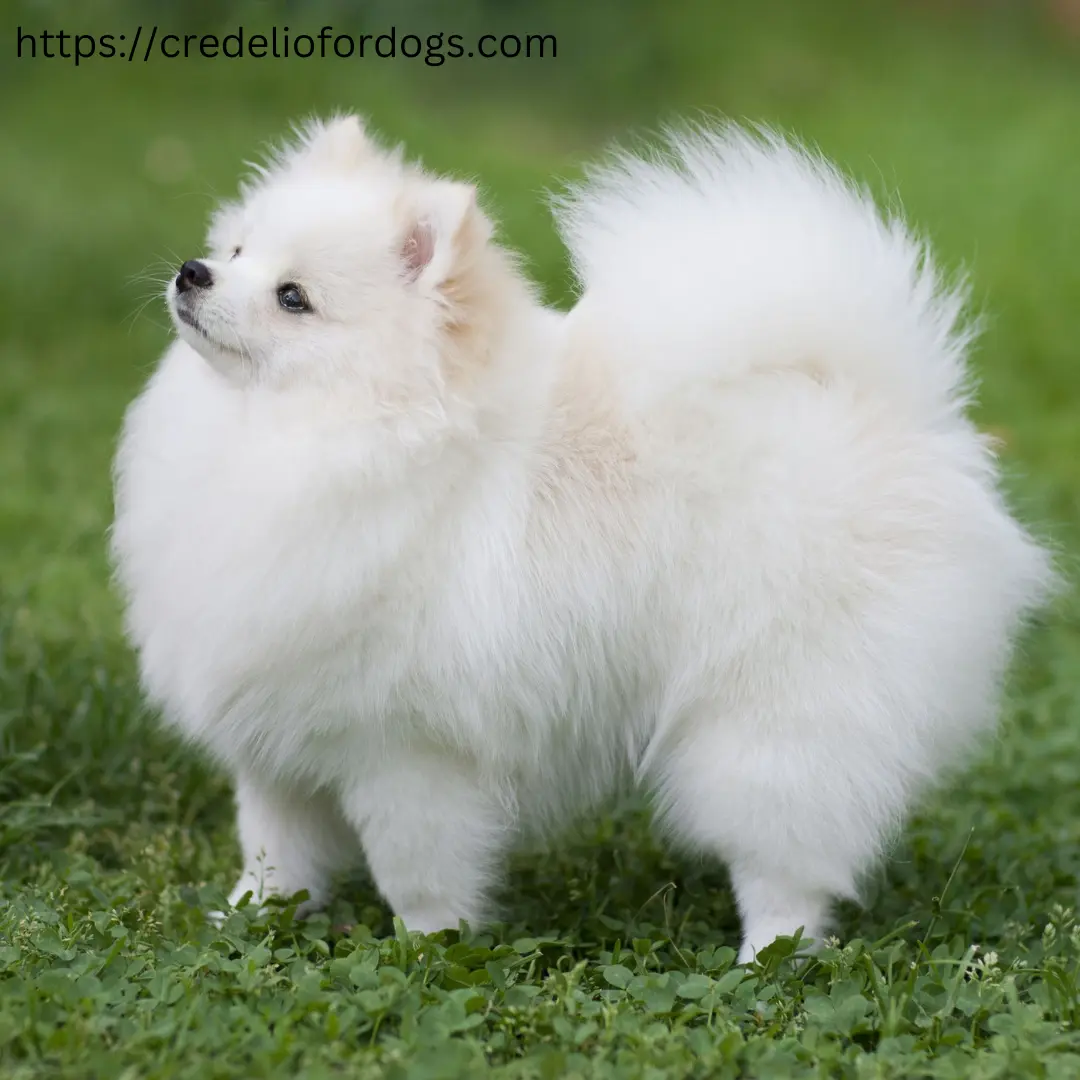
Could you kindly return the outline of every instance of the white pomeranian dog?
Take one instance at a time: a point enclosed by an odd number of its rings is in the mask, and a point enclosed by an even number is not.
[[[1001,684],[1018,630],[1052,590],[1052,560],[1007,511],[990,447],[965,414],[968,396],[962,297],[944,285],[919,242],[823,161],[774,137],[727,128],[674,135],[655,157],[618,156],[560,204],[559,215],[582,289],[568,315],[544,307],[513,256],[497,244],[472,186],[432,176],[371,140],[355,116],[312,124],[214,216],[206,258],[184,263],[166,295],[178,337],[127,416],[118,455],[112,552],[146,691],[171,723],[233,771],[245,865],[231,901],[308,891],[310,907],[325,903],[333,874],[365,858],[381,893],[409,928],[427,932],[485,919],[502,858],[522,833],[546,832],[634,783],[652,796],[658,820],[674,841],[727,862],[743,924],[743,961],[782,934],[820,938],[834,898],[850,896],[917,794],[994,726]]]

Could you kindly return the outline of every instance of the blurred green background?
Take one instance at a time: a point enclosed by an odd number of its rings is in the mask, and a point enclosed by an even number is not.
[[[1080,39],[1072,30],[1068,0],[992,2],[781,0],[723,5],[710,0],[569,2],[240,4],[163,0],[156,3],[15,3],[2,17],[0,199],[5,255],[0,262],[0,583],[24,599],[24,618],[50,639],[116,634],[115,607],[108,593],[101,545],[109,514],[108,459],[122,411],[167,339],[165,313],[153,294],[170,267],[201,249],[203,228],[215,197],[232,193],[241,167],[299,118],[336,108],[359,109],[380,130],[435,167],[478,177],[510,243],[522,249],[555,303],[568,300],[566,265],[544,205],[543,192],[611,142],[699,111],[777,124],[818,145],[886,199],[898,200],[951,266],[965,266],[992,321],[975,363],[984,381],[983,418],[1008,431],[1009,460],[1031,476],[1024,492],[1057,521],[1075,519],[1076,304],[1080,294]],[[555,34],[556,58],[451,60],[436,68],[412,59],[154,59],[146,62],[15,59],[16,29],[122,34],[151,21],[180,32],[268,31],[271,25],[315,33],[324,24],[352,33],[409,32]]]

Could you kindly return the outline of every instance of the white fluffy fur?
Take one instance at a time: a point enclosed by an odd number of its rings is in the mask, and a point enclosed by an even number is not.
[[[502,857],[522,830],[553,828],[631,782],[645,787],[673,840],[728,862],[744,925],[743,959],[784,932],[820,936],[832,897],[854,895],[858,879],[918,792],[991,728],[1014,636],[1053,583],[1049,560],[1003,506],[991,451],[964,415],[967,334],[958,324],[960,298],[944,288],[920,246],[826,165],[779,140],[727,129],[672,137],[666,158],[618,158],[566,202],[560,213],[584,292],[568,316],[546,310],[499,246],[467,186],[433,178],[373,144],[353,117],[310,127],[217,216],[210,236],[212,287],[167,300],[191,317],[127,417],[118,458],[113,553],[147,692],[172,723],[234,771],[245,868],[234,893],[309,891],[312,904],[324,903],[332,874],[364,855],[384,896],[409,927],[426,931],[483,919]],[[277,306],[276,287],[300,282],[315,311],[295,315]]]

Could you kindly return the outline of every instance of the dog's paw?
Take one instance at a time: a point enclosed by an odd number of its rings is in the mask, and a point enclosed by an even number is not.
[[[323,901],[310,898],[306,890],[296,893],[292,897],[279,895],[275,893],[257,895],[249,888],[242,889],[238,886],[228,899],[228,908],[224,910],[210,910],[205,914],[206,921],[219,929],[236,910],[248,911],[260,918],[285,910],[295,901],[295,909],[292,916],[295,921],[304,920],[323,908]]]

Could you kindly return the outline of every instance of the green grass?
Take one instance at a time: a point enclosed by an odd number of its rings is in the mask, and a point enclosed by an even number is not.
[[[1000,735],[913,820],[868,888],[866,907],[840,910],[836,944],[800,968],[780,945],[755,968],[733,967],[738,925],[722,869],[665,855],[638,806],[621,806],[547,850],[518,855],[504,891],[507,925],[423,941],[402,935],[366,880],[344,882],[329,913],[297,926],[287,910],[259,921],[242,911],[216,930],[202,920],[239,868],[227,779],[176,744],[142,710],[102,552],[110,511],[108,467],[119,419],[168,338],[159,306],[132,317],[150,286],[137,276],[197,251],[212,195],[231,192],[239,165],[298,116],[350,104],[435,166],[481,177],[511,243],[523,249],[554,302],[567,300],[566,267],[538,193],[618,134],[700,108],[777,123],[816,143],[888,199],[899,199],[952,267],[966,266],[990,323],[974,361],[983,386],[978,420],[1001,434],[1015,504],[1054,539],[1070,572],[1080,533],[1080,448],[1077,302],[1080,297],[1080,54],[1023,15],[935,13],[934,5],[771,2],[724,14],[707,0],[669,6],[610,2],[587,8],[506,6],[506,25],[561,34],[558,62],[429,69],[401,63],[67,65],[2,62],[0,311],[0,1075],[7,1077],[530,1077],[1074,1077],[1080,1075],[1080,927],[1073,912],[1080,868],[1080,607],[1069,597],[1031,635],[1011,681]],[[142,8],[101,4],[91,20],[80,7],[23,5],[1,21],[6,51],[16,24],[107,32]],[[164,21],[194,6],[196,27],[288,21],[264,1],[223,20],[208,3],[161,4]],[[455,29],[417,4],[398,26]],[[335,5],[326,21],[369,30],[346,4]],[[462,12],[463,25],[495,25],[488,4]]]

